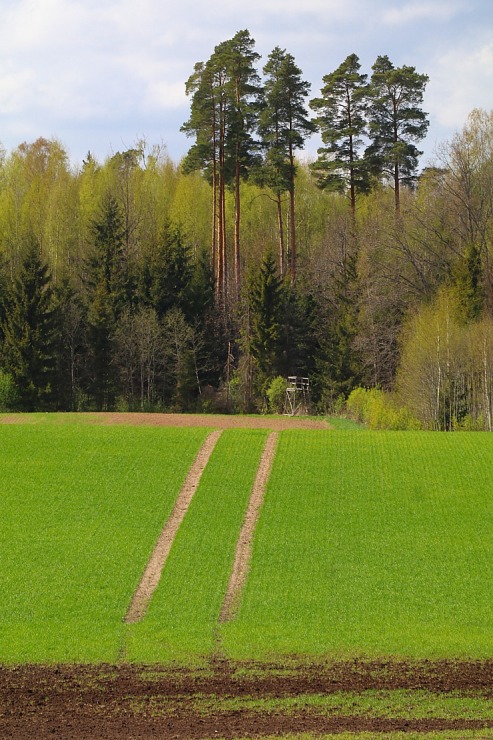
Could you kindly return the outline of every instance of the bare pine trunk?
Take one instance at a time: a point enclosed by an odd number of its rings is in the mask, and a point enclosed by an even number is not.
[[[295,172],[294,155],[292,147],[290,145],[289,152],[289,156],[291,172],[290,193],[290,219],[289,223],[290,227],[290,263],[291,281],[294,285],[296,278],[296,265],[297,259],[296,240],[295,217]]]
[[[212,214],[211,237],[211,248],[210,263],[212,276],[216,279],[217,261],[217,214],[217,167],[215,149],[214,150],[214,155],[212,179]]]
[[[284,277],[285,271],[285,254],[284,233],[284,229],[282,211],[281,199],[281,195],[278,191],[277,196],[277,210],[278,218],[279,240],[279,265],[280,273],[281,277]]]
[[[290,192],[290,254],[291,280],[294,285],[296,278],[296,264],[297,260],[296,247],[295,215],[295,203],[294,188],[292,188]]]
[[[240,185],[240,168],[238,146],[237,147],[235,173],[235,214],[234,255],[235,281],[236,297],[239,298],[241,286],[240,259],[240,224],[241,208]]]
[[[227,260],[227,251],[226,228],[226,219],[225,196],[225,184],[223,179],[221,190],[221,202],[220,206],[222,211],[222,228],[221,243],[222,263],[223,267],[222,274],[222,289],[223,303],[226,304],[227,294],[227,273],[228,269]]]
[[[400,213],[400,187],[399,172],[399,168],[398,163],[395,163],[394,168],[394,187],[395,203],[395,207],[396,213]]]

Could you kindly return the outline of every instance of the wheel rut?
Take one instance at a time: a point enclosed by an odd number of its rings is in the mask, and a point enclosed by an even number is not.
[[[159,583],[161,575],[176,535],[190,505],[208,461],[223,430],[216,430],[209,434],[198,453],[188,473],[177,499],[173,510],[160,535],[146,567],[140,582],[133,596],[124,619],[125,623],[130,624],[138,622],[145,616],[153,594]]]
[[[219,619],[220,623],[231,621],[236,616],[242,593],[248,574],[252,553],[253,540],[256,526],[275,455],[278,439],[278,432],[271,432],[268,437],[262,453],[247,509],[236,548],[233,566]]]

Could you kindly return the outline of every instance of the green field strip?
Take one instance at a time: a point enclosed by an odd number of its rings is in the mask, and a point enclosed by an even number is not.
[[[223,432],[205,469],[198,488],[183,522],[176,536],[158,587],[150,604],[147,615],[139,624],[127,625],[125,658],[131,661],[153,662],[176,660],[198,660],[215,652],[217,624],[234,558],[235,549],[262,451],[268,432],[263,430],[228,430]]]
[[[252,553],[252,546],[257,522],[263,502],[266,486],[269,479],[277,445],[278,433],[274,432],[269,434],[260,459],[247,509],[239,535],[233,564],[219,619],[222,622],[231,621],[235,617],[237,609],[240,604],[243,590],[248,574]]]
[[[228,655],[241,658],[285,654],[345,656],[394,656],[417,658],[454,656],[480,658],[493,656],[493,501],[491,477],[493,458],[493,435],[484,434],[394,433],[310,432],[282,432],[257,531],[250,573],[236,622],[222,626],[223,646]]]
[[[217,429],[208,435],[188,472],[182,487],[176,500],[175,505],[160,534],[138,586],[133,596],[124,620],[127,623],[135,623],[141,620],[145,615],[153,594],[159,583],[163,569],[175,538],[195,493],[204,469],[222,431]]]
[[[493,699],[478,693],[471,695],[464,695],[459,692],[436,693],[424,690],[384,690],[346,691],[321,694],[303,694],[285,697],[269,697],[227,696],[201,697],[200,710],[205,714],[213,711],[228,712],[237,710],[264,713],[271,711],[286,715],[295,714],[302,711],[311,716],[336,717],[363,717],[388,718],[410,720],[429,719],[454,720],[473,720],[493,722]]]
[[[39,424],[0,427],[0,489],[2,493],[0,524],[0,662],[116,661],[124,630],[122,619],[159,532],[171,510],[186,473],[207,433],[206,429],[169,429],[64,425],[49,427]]]

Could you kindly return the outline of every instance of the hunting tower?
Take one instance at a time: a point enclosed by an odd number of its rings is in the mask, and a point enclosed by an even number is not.
[[[284,414],[292,416],[299,415],[305,415],[309,413],[310,405],[310,395],[309,380],[307,377],[293,376],[289,376],[286,390],[286,394]]]

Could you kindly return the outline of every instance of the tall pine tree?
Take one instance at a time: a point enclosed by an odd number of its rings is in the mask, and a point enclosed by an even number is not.
[[[277,205],[279,234],[279,260],[280,274],[284,277],[286,266],[286,252],[283,226],[282,203],[282,194],[288,191],[290,200],[289,227],[290,275],[293,283],[296,276],[296,262],[295,177],[296,171],[295,150],[303,148],[305,140],[315,129],[313,122],[308,119],[305,103],[310,87],[309,83],[301,79],[302,72],[295,63],[293,56],[277,46],[269,56],[263,71],[266,77],[264,85],[264,105],[259,118],[259,131],[265,154],[264,174],[266,182],[275,193]]]
[[[254,65],[260,56],[254,51],[254,41],[247,30],[241,30],[231,39],[218,44],[208,62],[196,64],[192,75],[186,83],[186,93],[192,97],[190,119],[181,128],[188,136],[195,137],[195,143],[188,152],[183,164],[185,171],[201,170],[212,185],[212,255],[211,262],[215,275],[217,302],[224,305],[227,299],[229,279],[228,268],[228,253],[226,237],[226,188],[231,187],[234,193],[235,211],[234,242],[234,281],[236,296],[239,297],[241,276],[240,231],[241,203],[240,190],[241,179],[246,178],[255,160],[256,145],[253,137],[261,98],[260,80]]]
[[[356,54],[351,54],[336,70],[323,78],[324,85],[321,91],[321,96],[312,100],[309,106],[317,113],[316,124],[320,132],[324,146],[318,150],[318,158],[311,168],[320,187],[339,192],[348,193],[354,220],[357,193],[368,191],[368,174],[361,152],[363,137],[366,133],[367,75],[360,73],[360,63]]]
[[[379,56],[373,66],[369,89],[370,99],[368,110],[370,144],[365,154],[375,175],[389,178],[393,182],[395,198],[395,208],[398,213],[400,206],[400,185],[413,183],[418,164],[418,158],[422,153],[414,144],[425,137],[429,124],[426,113],[421,108],[425,88],[429,78],[424,74],[417,74],[415,67],[405,66],[396,69],[387,56]]]

